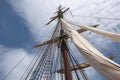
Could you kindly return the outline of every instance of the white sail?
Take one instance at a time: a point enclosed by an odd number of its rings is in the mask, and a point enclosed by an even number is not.
[[[61,20],[64,24],[64,28],[66,29],[67,33],[77,47],[78,49],[81,53],[88,61],[92,67],[93,67],[99,72],[103,75],[109,80],[119,80],[120,78],[120,65],[114,62],[106,57],[102,54],[95,48],[84,38],[74,29],[64,20],[62,18]]]
[[[112,39],[120,42],[120,34],[119,33],[111,32],[103,30],[102,30],[95,28],[87,26],[85,26],[81,24],[75,23],[70,21],[66,21],[69,23],[80,27],[86,30],[89,30],[98,34],[108,37]]]

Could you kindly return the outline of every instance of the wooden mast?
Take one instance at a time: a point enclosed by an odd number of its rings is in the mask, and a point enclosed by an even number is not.
[[[65,76],[65,80],[72,80],[72,78],[70,66],[69,59],[68,55],[69,51],[66,44],[66,41],[65,40],[69,37],[67,37],[65,33],[64,35],[64,30],[62,29],[62,23],[60,19],[63,18],[63,14],[70,9],[68,7],[67,9],[61,8],[61,6],[59,6],[58,9],[58,11],[54,13],[57,13],[57,15],[51,18],[49,19],[51,19],[46,25],[50,24],[52,22],[56,19],[58,19],[58,23],[61,24],[61,26],[57,26],[57,27],[61,27],[60,33],[60,37],[57,38],[57,42],[60,41],[61,48],[60,46],[61,50],[61,54],[63,59],[64,67]],[[41,44],[39,45],[33,46],[33,48],[39,47],[42,46]],[[82,30],[84,29],[80,30],[80,32],[86,31],[87,30]],[[49,44],[51,41],[50,39],[50,42],[48,41]],[[47,44],[42,44],[44,45],[48,44],[46,43]],[[65,36],[66,36],[66,37],[65,38]],[[53,42],[53,41],[52,40],[52,42]],[[56,42],[56,41],[55,40],[55,42]]]
[[[70,51],[68,51],[66,43],[64,39],[62,39],[61,44],[61,52],[63,59],[64,65],[65,79],[66,80],[72,80],[71,70],[69,61],[68,52]]]
[[[64,32],[64,30],[62,28],[62,24],[60,20],[62,17],[63,19],[63,14],[70,9],[68,8],[64,10],[63,9],[65,8],[61,8],[61,4],[58,8],[58,11],[54,13],[57,13],[57,15],[51,18],[49,19],[51,19],[46,25],[50,24],[51,22],[58,18],[58,20],[61,25],[60,35],[60,37],[61,35],[60,39],[61,43],[60,42],[61,46],[61,52],[63,59],[64,65],[65,79],[66,80],[72,80],[72,78],[70,66],[69,60],[68,53],[69,52],[66,44],[65,39],[66,38],[62,37],[63,36],[65,35]]]
[[[61,52],[63,59],[64,65],[65,79],[66,80],[72,80],[72,78],[70,66],[69,59],[68,55],[69,51],[66,44],[64,37],[61,37],[60,41],[61,39],[61,44],[60,42],[61,46]],[[63,36],[64,34],[64,30],[62,28],[62,24],[60,20],[60,18],[63,18],[63,13],[65,12],[62,12],[61,6],[59,6],[58,17],[59,20],[61,25],[60,36]]]
[[[89,63],[90,62],[86,62],[72,66],[70,66],[70,70],[72,71],[77,70],[81,70],[85,68],[87,68],[91,66]],[[63,74],[64,73],[64,69],[60,69],[55,72]],[[117,56],[114,55],[109,56],[107,57],[112,60],[113,59]]]
[[[61,47],[60,45],[62,58],[63,59],[64,69],[61,71],[64,72],[65,78],[65,80],[72,80],[72,76],[70,63],[69,56],[69,50],[66,44],[66,40],[69,38],[68,35],[69,34],[64,33],[63,27],[62,23],[61,18],[63,18],[63,14],[70,9],[68,7],[67,9],[61,8],[61,7],[60,5],[58,9],[60,9],[56,12],[54,12],[58,14],[57,15],[51,18],[49,19],[51,19],[46,25],[50,24],[52,22],[56,19],[58,19],[58,24],[62,24],[61,25],[56,27],[61,27],[60,34],[60,36],[54,38],[42,43],[43,44],[39,44],[32,47],[34,48],[38,47],[48,44],[52,44],[53,43],[60,42],[60,43]],[[80,33],[81,33],[87,30],[82,29],[78,29],[80,30],[76,30]],[[94,25],[90,27],[95,27],[95,28],[99,25]],[[58,72],[59,74],[59,71]]]
[[[60,70],[63,71],[59,73],[66,73],[64,74],[65,76],[65,80],[72,80],[72,75],[71,71],[74,70],[82,69],[81,68],[80,69],[81,65],[80,66],[76,65],[73,67],[71,67],[69,61],[70,63],[69,58],[69,50],[66,44],[66,39],[70,37],[71,36],[67,37],[69,36],[66,36],[70,34],[65,34],[63,29],[62,26],[62,20],[61,19],[63,18],[63,14],[68,10],[70,9],[68,8],[64,10],[61,8],[61,6],[59,6],[58,10],[59,9],[56,13],[59,13],[57,15],[51,18],[49,19],[51,19],[46,25],[50,24],[50,23],[56,19],[58,19],[59,24],[61,24],[61,28],[60,32],[60,36],[52,40],[52,39],[48,41],[43,44],[39,44],[39,45],[33,47],[37,47],[47,44],[51,44],[51,40],[53,44],[54,43],[60,41],[61,47],[60,45],[61,50],[61,54],[63,59],[64,66],[64,70]],[[86,63],[85,64],[83,67],[84,68],[91,66],[90,65],[88,62]],[[79,29],[81,30],[78,30],[78,32],[82,32],[87,31],[83,29]],[[82,52],[81,46],[79,48]],[[60,26],[58,26],[56,27],[60,27]],[[73,42],[78,42],[76,41],[75,41]],[[73,30],[75,31],[74,28]],[[55,40],[57,41],[52,41]],[[75,39],[77,39],[76,37]],[[84,50],[83,52],[85,52]],[[75,33],[74,34],[75,36]],[[98,68],[99,70],[99,67]],[[48,77],[47,78],[48,80]]]

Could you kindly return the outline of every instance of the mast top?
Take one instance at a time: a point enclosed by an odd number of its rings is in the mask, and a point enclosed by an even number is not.
[[[64,9],[66,8],[65,7],[61,7],[61,5],[59,5],[58,10],[59,11],[57,11],[53,14],[57,14],[57,15],[50,18],[51,19],[46,25],[50,24],[52,22],[56,19],[59,18],[57,19],[63,18],[63,14],[69,10],[69,8]]]

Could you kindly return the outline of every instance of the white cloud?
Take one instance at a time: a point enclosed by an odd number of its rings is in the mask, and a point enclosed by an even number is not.
[[[1,72],[0,78],[6,77],[5,76],[7,73],[8,75],[8,71],[9,72],[22,60],[24,56],[28,54],[28,52],[25,52],[27,51],[21,48],[18,49],[14,48],[7,48],[1,45],[0,44],[0,50],[1,48],[0,52],[1,52],[0,56],[1,54],[0,59],[0,74]],[[29,55],[17,66],[7,78],[8,79],[12,80],[16,79],[16,80],[20,79],[21,76],[26,69],[33,57],[30,55]]]
[[[27,24],[30,30],[33,34],[35,38],[35,39],[40,40],[42,35],[43,35],[43,32],[49,32],[49,29],[53,29],[54,26],[50,26],[52,25],[46,27],[44,26],[49,20],[49,18],[53,16],[53,14],[56,10],[56,8],[60,5],[58,4],[66,5],[64,2],[64,0],[57,1],[51,0],[52,1],[46,0],[34,0],[36,1],[32,0],[24,0],[18,1],[14,0],[10,0],[11,5],[12,3],[13,8],[17,13],[19,15],[28,23],[25,24]],[[69,1],[73,4],[75,4],[76,1],[78,2],[78,0],[74,1],[73,0]]]
[[[119,24],[118,22],[111,20],[100,20],[91,18],[87,18],[79,17],[80,16],[85,16],[102,17],[113,17],[118,18],[118,16],[117,17],[114,15],[118,15],[119,12],[120,13],[119,9],[119,5],[115,6],[119,1],[107,0],[108,1],[100,0],[99,1],[93,0],[65,0],[67,1],[61,0],[50,0],[52,1],[46,0],[22,0],[18,1],[14,0],[10,0],[10,2],[12,5],[14,9],[17,13],[19,15],[25,20],[31,32],[33,33],[35,40],[40,41],[41,41],[41,38],[43,35],[47,37],[49,36],[48,32],[52,30],[55,24],[53,22],[53,24],[48,26],[44,26],[49,20],[49,18],[53,16],[53,14],[56,10],[56,9],[60,3],[61,4],[66,7],[69,7],[69,5],[74,16],[73,19],[78,22],[80,22],[87,25],[92,24],[97,24],[99,23],[101,25],[100,28],[108,30],[111,30],[114,26]],[[72,19],[69,17],[68,17],[68,18]],[[116,12],[117,10],[117,14]],[[43,41],[43,38],[42,39]]]
[[[47,37],[46,38],[50,35],[49,32],[55,26],[51,26],[55,24],[53,23],[52,25],[48,26],[42,26],[45,25],[49,20],[49,18],[53,16],[53,14],[60,3],[66,7],[71,7],[71,10],[74,16],[73,18],[69,17],[68,18],[80,23],[88,25],[99,24],[101,25],[98,28],[107,30],[112,31],[114,31],[111,29],[116,28],[117,30],[119,26],[116,26],[120,24],[119,21],[109,20],[104,20],[89,18],[84,18],[79,16],[103,17],[120,18],[119,14],[120,14],[119,8],[120,8],[119,0],[85,0],[10,0],[10,2],[14,9],[17,13],[19,15],[25,20],[27,25],[28,25],[29,30],[31,31],[34,36],[36,41],[43,40],[43,35]],[[88,39],[92,42],[95,42],[100,45],[102,42],[102,46],[108,46],[106,45],[114,42],[114,41],[107,39],[109,38],[104,38],[101,36],[98,37],[97,35],[92,33],[92,34],[86,37]],[[19,50],[22,51],[25,53],[24,50]],[[120,32],[120,27],[119,30]]]

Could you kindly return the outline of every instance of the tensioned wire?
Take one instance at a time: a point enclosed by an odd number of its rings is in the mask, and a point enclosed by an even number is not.
[[[33,68],[35,64],[34,64],[38,58],[36,58],[40,56],[41,54],[42,56],[41,51],[42,51],[44,47],[41,47],[41,49],[37,51],[35,56],[34,57],[31,61],[24,73],[23,73],[21,78],[19,79],[21,80],[25,80],[25,76],[26,78],[28,73],[29,74],[31,72],[30,68],[31,70]],[[36,59],[36,60],[35,61],[35,59]]]
[[[52,37],[54,37],[56,31],[59,24],[58,22],[56,26],[56,27],[53,33]]]
[[[30,53],[31,53],[33,49],[27,52],[29,53],[25,55],[14,67],[4,76],[2,80],[4,80],[16,69],[26,58],[29,54]],[[5,52],[7,52],[6,50]],[[1,56],[2,56],[2,55],[1,54]]]
[[[25,56],[23,56],[23,57],[12,69],[4,76],[2,80],[5,80],[16,68],[25,60],[28,55],[27,53]],[[31,53],[33,49],[31,49],[28,53]]]
[[[25,79],[27,79],[31,72],[34,67],[33,65],[32,69],[30,70],[30,72],[28,73],[29,75],[27,75]],[[37,61],[35,63],[34,65],[38,63],[36,63]],[[40,54],[41,52],[39,54]],[[37,59],[37,60],[39,60]],[[40,55],[39,55],[40,56]],[[38,58],[39,58],[39,57]],[[25,74],[25,73],[24,73]]]
[[[29,76],[32,76],[32,75],[30,75],[30,74],[34,68],[35,69],[36,64],[38,66],[41,65],[41,63],[44,59],[45,58],[46,54],[44,54],[45,53],[44,50],[48,49],[48,46],[47,47],[45,46],[43,49],[40,53],[42,53],[42,55],[40,54],[39,56],[35,62],[31,70],[30,70],[29,74],[27,74],[27,77],[24,79],[27,80]],[[36,74],[36,76],[40,68],[36,68],[38,70],[34,74]],[[42,60],[40,61],[40,60]],[[42,56],[42,57],[41,57]],[[41,59],[40,59],[41,58]]]
[[[16,68],[25,60],[28,55],[27,53],[16,65],[12,68],[10,72],[7,73],[5,77],[4,75],[4,78],[1,80],[5,80]],[[29,51],[29,53],[33,52],[31,51],[33,50]],[[2,56],[2,55],[1,54],[1,56]]]
[[[120,19],[113,18],[98,18],[100,19],[111,19],[116,20],[120,20]],[[16,66],[18,65],[25,59],[26,55],[22,60],[22,61],[19,61],[21,62],[17,64],[14,68],[18,67]],[[97,18],[99,17],[91,17],[93,18]],[[11,73],[10,71],[9,75]],[[14,70],[13,68],[12,70]],[[3,80],[4,80],[4,79],[3,78]]]
[[[68,54],[72,65],[74,69],[76,67],[73,65],[75,65],[73,60],[70,54],[71,54],[69,50],[69,54]],[[75,75],[76,73],[77,80],[80,80],[80,78],[76,70],[75,71]],[[77,65],[77,64],[76,63],[76,65]],[[72,72],[72,71],[71,70],[71,72]]]
[[[80,16],[78,17],[90,18],[100,19],[113,20],[120,20],[119,18],[115,18],[107,17],[98,17],[86,16]]]
[[[74,54],[75,54],[71,49],[69,46],[71,45],[68,46],[69,52],[70,53],[69,56],[71,59],[73,65],[75,63],[77,67],[80,67],[76,64],[80,64],[78,60],[77,59]],[[78,76],[78,72],[79,71],[79,73],[80,73],[82,77],[84,80],[88,80],[88,79],[84,71],[83,70],[79,70],[78,71],[76,71],[75,71],[77,78]],[[74,65],[73,68],[75,68]],[[76,53],[76,55],[77,55],[77,54]],[[78,55],[79,55],[79,54],[78,53]]]
[[[55,33],[54,31],[53,34]],[[57,23],[57,25],[58,25],[58,24]],[[55,30],[56,30],[56,29],[55,28]],[[53,38],[53,35],[52,36]],[[27,78],[26,77],[26,79],[27,79]]]

